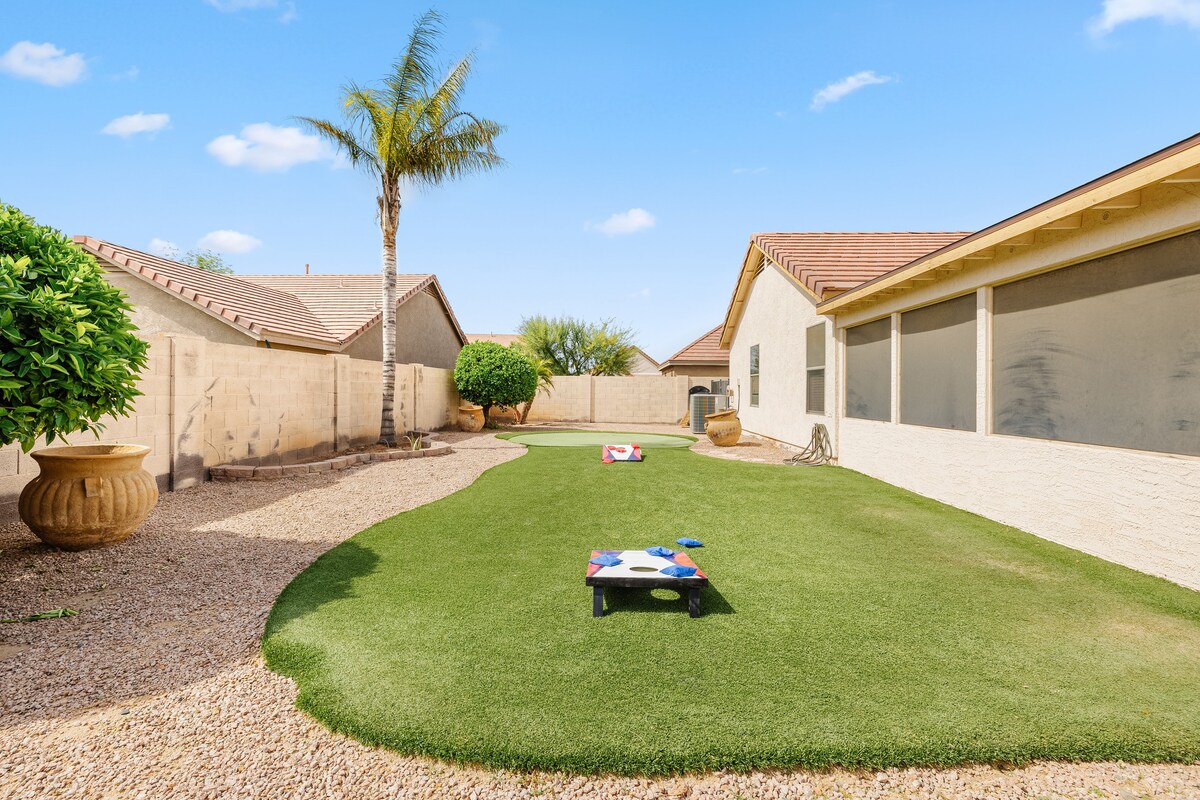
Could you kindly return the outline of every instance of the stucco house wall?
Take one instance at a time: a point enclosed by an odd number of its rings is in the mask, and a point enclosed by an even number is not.
[[[824,423],[834,436],[833,415],[836,397],[836,345],[833,325],[816,311],[815,303],[777,267],[771,266],[761,272],[752,285],[743,316],[735,332],[730,352],[729,376],[734,393],[733,402],[746,431],[785,443],[799,446],[809,443],[813,423]],[[825,414],[806,413],[806,330],[817,323],[826,323]],[[756,344],[760,346],[759,406],[752,406],[750,400],[750,348]]]
[[[445,369],[453,369],[462,344],[441,303],[426,290],[412,297],[397,309],[397,361],[401,363],[418,363]],[[343,352],[355,359],[382,361],[382,325],[376,324],[348,345]]]
[[[991,420],[991,285],[1073,264],[1200,228],[1200,200],[1185,189],[1157,185],[1143,191],[1141,206],[1135,209],[1084,212],[1082,227],[1074,231],[1042,232],[1032,247],[1000,248],[994,260],[874,305],[867,310],[837,316],[839,339],[845,327],[884,316],[892,316],[892,422],[840,418],[837,439],[838,464],[1081,550],[1200,589],[1200,457],[998,435],[987,430]],[[898,312],[972,291],[977,295],[977,430],[972,433],[898,424],[897,347]]]
[[[130,315],[143,338],[156,334],[195,336],[217,343],[254,347],[258,343],[244,333],[153,285],[120,269],[106,268],[104,274],[106,281],[125,292],[133,309]]]

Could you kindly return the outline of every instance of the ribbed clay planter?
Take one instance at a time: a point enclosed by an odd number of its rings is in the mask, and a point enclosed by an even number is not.
[[[30,453],[40,467],[40,474],[25,486],[20,496],[18,509],[21,518],[44,543],[66,550],[81,550],[119,542],[131,535],[145,519],[158,500],[159,492],[154,478],[141,465],[150,448],[139,445],[90,445],[48,448]]]
[[[477,432],[483,429],[485,420],[482,406],[464,403],[459,407],[459,426],[462,431],[469,432]]]
[[[740,438],[742,430],[740,420],[737,416],[737,410],[732,408],[705,415],[705,432],[710,441],[716,446],[727,447],[736,445]]]

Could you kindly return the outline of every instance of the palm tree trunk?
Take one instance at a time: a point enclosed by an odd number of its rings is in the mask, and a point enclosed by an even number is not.
[[[382,249],[382,405],[379,443],[394,447],[396,441],[395,416],[396,346],[396,235],[399,204],[387,203],[382,195],[379,199],[381,228],[383,236]]]

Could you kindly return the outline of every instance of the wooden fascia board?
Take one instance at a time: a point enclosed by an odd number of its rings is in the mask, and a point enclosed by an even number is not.
[[[781,273],[815,305],[820,304],[820,297],[788,270],[781,266],[755,243],[751,242],[739,276],[738,283],[728,311],[719,345],[724,349],[729,349],[744,310],[751,286],[756,279],[759,271],[757,266],[760,256],[769,265]]]
[[[931,256],[897,269],[818,305],[821,314],[830,314],[852,305],[871,295],[910,279],[914,276],[937,269],[971,254],[1001,245],[1008,239],[1030,233],[1095,206],[1138,190],[1200,164],[1200,147],[1193,146],[1089,190],[1037,211],[1018,217],[1008,224],[999,226],[960,245],[939,251]]]

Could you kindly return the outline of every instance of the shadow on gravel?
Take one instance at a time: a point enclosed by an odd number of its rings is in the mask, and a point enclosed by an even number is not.
[[[0,731],[40,719],[56,719],[163,693],[207,679],[258,654],[263,627],[275,599],[288,583],[323,553],[364,526],[326,514],[327,522],[298,522],[292,515],[329,500],[304,495],[330,489],[357,470],[298,479],[244,484],[209,483],[182,492],[166,494],[143,527],[125,542],[105,548],[75,553],[49,548],[37,541],[22,523],[0,525],[0,617],[18,617],[63,606],[79,611],[79,616],[0,626]],[[291,531],[323,525],[311,539],[300,539]],[[290,498],[287,512],[270,507]]]

